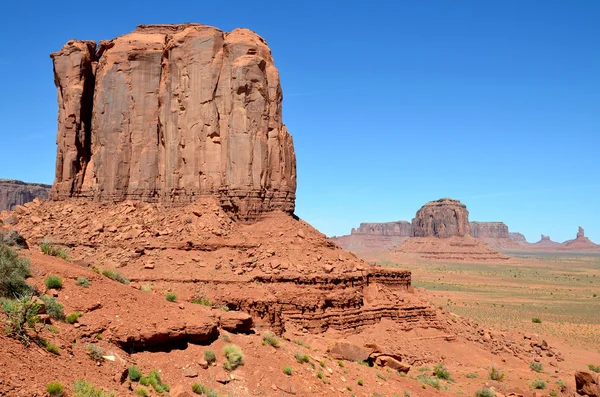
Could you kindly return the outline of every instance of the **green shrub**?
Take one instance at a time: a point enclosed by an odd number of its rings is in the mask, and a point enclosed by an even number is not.
[[[50,397],[60,397],[64,396],[64,388],[62,384],[58,381],[53,381],[46,386],[46,390]]]
[[[76,323],[78,320],[82,315],[82,313],[80,312],[76,312],[69,314],[66,318],[67,323],[72,324]]]
[[[13,298],[17,296],[21,296],[30,294],[33,292],[33,288],[26,283],[26,278],[31,275],[29,261],[25,258],[20,257],[14,250],[4,244],[0,244],[0,297],[6,297]]]
[[[592,371],[598,373],[600,373],[600,365],[597,366],[592,364],[588,364],[588,368]]]
[[[130,284],[129,280],[126,279],[121,276],[118,272],[106,269],[102,271],[102,275],[103,275],[111,279],[124,284]]]
[[[152,370],[147,377],[142,377],[140,380],[140,384],[146,386],[150,385],[159,393],[167,392],[170,391],[170,387],[166,384],[161,381],[160,373],[156,370]]]
[[[273,347],[278,348],[280,347],[280,343],[279,341],[272,332],[265,332],[263,335],[263,341],[267,344],[271,345]]]
[[[150,396],[150,395],[149,391],[145,388],[144,387],[140,387],[135,390],[135,393],[140,396],[146,397]]]
[[[431,377],[423,375],[417,375],[417,380],[421,381],[423,385],[427,385],[434,388],[437,390],[441,389],[440,388],[440,383],[438,378]]]
[[[88,344],[87,348],[88,356],[94,360],[97,361],[103,361],[104,352],[102,348],[98,346],[92,344]]]
[[[45,284],[47,288],[52,289],[61,289],[63,285],[62,283],[62,279],[58,276],[48,276],[45,280]]]
[[[532,362],[529,367],[530,367],[530,369],[538,373],[543,372],[543,364],[540,362]]]
[[[542,323],[542,320],[539,318],[532,318],[532,322],[535,323]]]
[[[82,379],[78,379],[73,385],[74,397],[115,397],[116,393],[104,391],[96,388],[91,384]]]
[[[225,355],[227,360],[222,367],[228,371],[235,370],[238,366],[243,365],[243,354],[241,350],[238,346],[234,345],[227,345],[222,349]]]
[[[175,302],[177,298],[176,294],[171,292],[166,294],[166,300],[170,302]]]
[[[285,366],[283,369],[284,374],[289,375],[287,376],[291,376],[293,371],[293,368],[289,366]]]
[[[326,367],[326,363],[324,361],[320,361],[319,364],[321,368],[325,368]]]
[[[17,247],[22,248],[28,248],[25,240],[19,233],[14,230],[9,230],[4,232],[0,229],[0,245],[4,245]]]
[[[58,257],[67,261],[68,257],[67,251],[64,248],[60,247],[55,247],[55,245],[47,240],[44,240],[40,246],[40,251],[46,255]]]
[[[297,362],[302,363],[309,363],[310,361],[310,357],[306,354],[302,354],[298,352],[295,354],[295,358]]]
[[[79,277],[76,280],[76,285],[86,288],[87,288],[90,286],[90,282],[87,278]]]
[[[533,389],[537,389],[542,390],[546,388],[546,383],[542,380],[538,378],[532,382],[531,386]]]
[[[311,349],[310,345],[306,344],[304,341],[300,340],[292,340],[290,341],[300,346],[302,346],[310,350]]]
[[[429,372],[431,371],[430,367],[426,366],[423,366],[418,369],[419,372]]]
[[[6,316],[5,325],[5,332],[7,336],[18,340],[26,345],[38,339],[38,335],[42,327],[37,327],[40,323],[40,318],[38,314],[40,306],[31,295],[26,295],[14,300],[0,298],[0,302],[2,309]]]
[[[363,386],[364,382],[362,381],[364,380],[359,378],[357,381],[357,384],[361,386]]]
[[[151,292],[152,290],[151,286],[147,285],[142,285],[140,288],[141,291],[146,292]]]
[[[476,373],[470,373],[466,375],[466,378],[472,379],[477,378],[480,376]]]
[[[482,388],[484,389],[480,389],[475,392],[475,397],[495,397],[495,392],[488,388]]]
[[[45,305],[46,313],[52,318],[61,321],[65,321],[64,306],[53,298],[45,295],[38,297],[43,301]]]
[[[143,375],[141,371],[135,366],[130,366],[128,370],[128,376],[130,380],[134,382],[138,382],[140,380]]]
[[[216,355],[214,351],[210,350],[205,350],[204,353],[204,359],[210,364],[214,363],[216,360]]]
[[[442,379],[449,381],[451,381],[451,378],[450,373],[447,369],[443,363],[438,363],[434,368],[434,374],[437,378]]]
[[[192,391],[196,394],[202,395],[202,394],[208,397],[218,397],[219,393],[215,390],[206,387],[200,383],[194,383],[192,386]]]
[[[383,375],[381,373],[377,372],[376,375],[379,378],[385,381],[388,379]]]
[[[208,298],[200,297],[198,298],[196,298],[192,299],[191,303],[196,304],[207,306],[211,306],[211,303]]]
[[[489,376],[491,380],[498,381],[502,381],[504,378],[504,372],[492,366]]]
[[[45,349],[49,352],[56,355],[60,355],[60,349],[55,345],[51,343],[46,343],[45,345]]]
[[[344,367],[345,365],[343,361],[342,360],[338,360],[337,363],[340,367]]]

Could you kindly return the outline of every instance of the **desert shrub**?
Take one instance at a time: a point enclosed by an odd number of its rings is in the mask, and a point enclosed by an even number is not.
[[[535,323],[542,323],[542,320],[539,318],[532,318],[532,322]]]
[[[195,383],[193,384],[192,385],[192,391],[195,393],[200,395],[201,394],[205,393],[206,388],[200,383]]]
[[[146,292],[151,292],[152,290],[151,286],[147,285],[142,285],[140,288],[141,291]]]
[[[542,380],[538,378],[532,382],[531,386],[533,389],[537,389],[542,390],[546,388],[546,383]]]
[[[345,388],[349,391],[352,391],[353,390],[352,386],[348,386]]]
[[[46,390],[50,397],[60,397],[64,396],[64,388],[62,384],[58,381],[53,381],[46,386]]]
[[[13,230],[4,231],[0,230],[0,245],[4,244],[4,245],[17,247],[22,248],[28,248],[25,240],[17,231]]]
[[[216,360],[216,355],[214,351],[210,350],[205,350],[204,353],[204,359],[210,364],[214,363]]]
[[[364,382],[362,381],[364,380],[359,378],[357,381],[357,384],[361,386],[363,386]]]
[[[302,363],[306,363],[310,362],[310,357],[306,354],[302,354],[298,352],[295,354],[295,358],[297,362]]]
[[[343,361],[342,360],[338,360],[337,363],[340,367],[344,367],[345,365]]]
[[[404,394],[405,397],[411,397],[411,396],[410,392],[405,390],[403,394]]]
[[[320,361],[319,364],[321,368],[325,368],[326,367],[326,363],[324,361]]]
[[[143,375],[141,371],[135,366],[130,366],[128,370],[128,376],[131,381],[137,382],[140,380]]]
[[[302,346],[310,350],[311,347],[303,341],[301,340],[292,340],[290,341],[300,346]]]
[[[198,298],[196,298],[192,299],[191,303],[196,304],[207,306],[211,306],[211,303],[209,299],[208,298],[200,297]]]
[[[38,314],[40,307],[35,301],[31,295],[26,295],[14,300],[0,298],[0,302],[2,309],[6,316],[5,325],[5,332],[7,336],[18,340],[27,345],[37,340],[37,336],[42,327],[38,326],[40,321]]]
[[[600,365],[597,366],[592,364],[588,364],[588,368],[592,371],[598,373],[600,373]]]
[[[58,320],[65,321],[64,306],[55,299],[45,295],[38,297],[44,302],[47,314],[52,318]]]
[[[140,396],[146,397],[150,396],[150,392],[145,388],[144,387],[140,387],[135,390],[135,393]]]
[[[52,289],[61,289],[63,285],[62,283],[62,279],[58,276],[48,276],[45,280],[45,284],[47,288]]]
[[[82,313],[80,312],[75,312],[68,315],[67,315],[66,319],[67,323],[72,324],[73,324],[78,321],[78,320],[82,315]]]
[[[423,366],[418,369],[419,372],[429,372],[431,371],[430,367],[426,366]]]
[[[97,361],[103,361],[104,352],[102,348],[99,346],[92,344],[88,344],[87,348],[88,356],[94,360]]]
[[[440,388],[440,383],[438,378],[431,377],[422,375],[417,375],[417,380],[421,381],[423,385],[427,385],[434,388],[437,390],[441,389]]]
[[[68,257],[67,251],[64,248],[60,247],[56,247],[54,244],[47,240],[44,240],[40,245],[40,251],[46,255],[58,257],[67,261]]]
[[[159,393],[167,392],[170,391],[170,387],[166,384],[162,382],[160,374],[157,370],[152,370],[147,377],[142,377],[140,380],[140,384],[147,386],[151,386]]]
[[[221,338],[224,342],[229,343],[231,342],[231,338],[228,333],[223,332],[221,335]]]
[[[480,389],[475,392],[475,397],[495,397],[495,392],[488,388],[482,388],[484,389]]]
[[[489,376],[491,380],[498,381],[502,381],[504,378],[504,372],[499,369],[498,369],[493,366],[492,365]]]
[[[13,298],[17,296],[21,296],[33,293],[33,288],[26,283],[26,278],[30,276],[30,265],[28,260],[19,256],[16,251],[3,244],[0,244],[0,297],[8,297]]]
[[[111,279],[124,284],[129,284],[130,282],[119,274],[118,272],[111,270],[106,269],[102,271],[102,275],[103,275]]]
[[[177,298],[176,294],[171,292],[166,294],[166,300],[170,302],[175,302]]]
[[[90,286],[90,282],[87,278],[79,277],[76,280],[76,285],[86,288],[87,288]]]
[[[476,373],[470,373],[466,375],[466,378],[472,379],[477,378],[480,376]]]
[[[287,376],[291,376],[293,371],[293,368],[289,366],[285,366],[283,369],[284,374],[289,375]]]
[[[388,379],[385,376],[378,372],[377,371],[376,375],[378,378],[383,380],[385,381]]]
[[[263,335],[263,342],[273,347],[278,348],[280,347],[280,343],[279,341],[272,332],[265,332]]]
[[[74,397],[115,397],[116,395],[115,393],[106,391],[96,388],[91,384],[82,379],[78,379],[73,385]]]
[[[60,351],[59,347],[51,343],[48,342],[44,344],[46,350],[51,353],[56,355],[60,355]]]
[[[434,374],[437,378],[442,379],[449,381],[451,381],[451,378],[450,373],[447,369],[443,363],[438,363],[434,368]]]
[[[227,360],[223,366],[227,371],[235,370],[238,366],[243,365],[243,355],[242,351],[238,346],[234,345],[227,345],[222,349],[225,355]]]
[[[530,367],[530,369],[534,371],[539,373],[543,371],[543,364],[540,362],[532,362],[529,367]]]

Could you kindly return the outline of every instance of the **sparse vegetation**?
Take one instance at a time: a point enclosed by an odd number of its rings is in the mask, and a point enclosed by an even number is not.
[[[52,318],[61,321],[65,321],[64,306],[55,299],[51,297],[42,294],[39,298],[44,302],[47,314]]]
[[[357,381],[357,383],[359,386],[363,386],[364,384],[363,379],[359,378]]]
[[[227,345],[222,349],[225,355],[227,360],[223,365],[224,369],[228,371],[233,371],[239,366],[244,364],[243,361],[243,355],[242,351],[238,346],[234,345]]]
[[[118,272],[111,270],[106,269],[102,271],[102,275],[103,275],[111,279],[124,284],[129,284],[130,282],[119,274]]]
[[[116,395],[115,393],[106,391],[96,388],[91,384],[82,379],[78,379],[73,385],[74,397],[115,397]]]
[[[175,293],[174,293],[171,292],[166,294],[166,300],[170,302],[175,302],[177,299],[177,297]]]
[[[82,315],[82,313],[80,312],[76,312],[69,314],[66,318],[67,323],[72,324],[76,323],[78,320]]]
[[[340,367],[344,367],[345,365],[343,361],[342,360],[338,360],[337,363]]]
[[[40,246],[40,251],[46,255],[58,257],[67,261],[68,257],[67,251],[64,248],[55,246],[54,244],[49,241],[45,239]]]
[[[446,380],[447,381],[452,381],[450,373],[447,369],[443,363],[438,363],[434,368],[434,374],[437,378]]]
[[[191,303],[196,304],[207,306],[211,307],[211,303],[209,299],[208,298],[200,297],[198,298],[196,298],[192,299]]]
[[[292,340],[290,341],[298,345],[306,348],[310,350],[311,349],[310,345],[306,344],[304,341],[300,340]]]
[[[434,388],[437,390],[441,389],[440,388],[440,383],[438,378],[422,375],[417,375],[417,380],[421,381],[423,385],[427,385]]]
[[[144,387],[140,387],[135,390],[135,393],[140,396],[146,397],[150,396],[150,392]]]
[[[58,276],[48,276],[45,280],[45,284],[48,289],[61,289],[63,285],[62,283],[62,279]]]
[[[326,367],[326,363],[324,361],[320,361],[319,364],[321,368],[325,368]]]
[[[64,388],[62,384],[58,381],[53,381],[46,386],[46,390],[50,397],[60,397],[64,396]]]
[[[46,342],[44,345],[45,349],[49,352],[56,355],[60,355],[60,351],[59,347],[49,342]]]
[[[377,371],[376,375],[378,378],[383,380],[385,381],[388,379],[385,376],[378,372]]]
[[[293,368],[289,366],[285,366],[283,369],[284,374],[289,375],[287,376],[291,376],[293,371]]]
[[[310,362],[310,358],[307,354],[303,354],[299,352],[298,351],[295,355],[295,358],[297,362],[302,363],[308,363]]]
[[[470,373],[466,375],[466,378],[473,379],[477,378],[480,376],[476,373]]]
[[[88,344],[87,348],[88,356],[94,360],[99,362],[105,360],[103,359],[104,353],[103,349],[99,346],[92,344]]]
[[[138,382],[142,377],[143,375],[141,371],[135,366],[130,366],[128,370],[128,376],[130,380],[134,382]]]
[[[482,388],[484,389],[480,389],[475,392],[475,397],[495,397],[495,392],[488,388]]]
[[[142,285],[140,288],[141,291],[144,292],[151,292],[152,290],[151,286],[147,285]]]
[[[76,280],[76,285],[86,288],[87,288],[90,286],[90,282],[87,278],[79,277]]]
[[[26,278],[30,276],[30,265],[28,260],[19,256],[13,249],[3,244],[0,244],[0,297],[13,298],[30,294],[34,291],[26,282]]]
[[[210,350],[205,350],[204,353],[204,359],[208,362],[206,363],[211,364],[215,362],[216,360],[216,355],[214,351]]]
[[[159,393],[167,392],[170,391],[170,387],[167,384],[163,383],[160,374],[157,370],[152,370],[147,377],[142,377],[140,380],[140,384],[144,386],[151,386]]]
[[[219,395],[217,391],[213,389],[211,389],[205,386],[200,383],[194,383],[192,386],[192,390],[195,394],[204,395],[208,397],[218,397]]]
[[[265,332],[263,335],[263,341],[267,344],[273,347],[278,348],[280,347],[280,343],[279,341],[272,332]]]
[[[592,371],[598,373],[600,373],[600,365],[598,365],[588,364],[588,368]]]
[[[531,364],[530,362],[529,368],[535,372],[541,373],[542,371],[543,373],[543,364],[540,362],[532,362]]]
[[[537,389],[542,390],[546,388],[546,382],[538,378],[532,382],[531,386],[533,389]]]
[[[538,324],[542,323],[542,320],[540,318],[534,317],[533,319],[532,317],[532,322],[534,323],[538,323]]]
[[[5,332],[7,336],[18,340],[28,346],[33,341],[38,341],[38,335],[44,326],[39,326],[40,320],[38,313],[41,306],[35,301],[31,295],[26,295],[20,298],[12,300],[0,298],[0,304],[6,316],[5,325]]]
[[[498,369],[493,366],[492,365],[489,376],[491,380],[498,381],[502,381],[504,378],[504,372],[499,369]]]
[[[229,343],[231,342],[231,338],[228,333],[223,332],[221,335],[221,338],[224,342]]]

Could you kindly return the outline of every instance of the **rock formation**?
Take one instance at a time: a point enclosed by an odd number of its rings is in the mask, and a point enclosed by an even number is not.
[[[397,222],[375,223],[361,223],[358,228],[352,228],[350,235],[341,236],[332,238],[339,246],[347,250],[355,251],[372,250],[386,250],[405,241],[408,237],[412,236],[412,224],[406,221],[395,221]]]
[[[278,210],[293,213],[296,184],[295,156],[292,139],[282,121],[282,93],[278,73],[266,41],[248,29],[239,29],[226,33],[213,27],[196,24],[177,25],[140,25],[134,32],[100,43],[72,40],[52,55],[59,107],[57,145],[56,177],[51,196],[55,200],[71,197],[83,197],[101,201],[118,201],[133,199],[151,202],[188,203],[200,196],[216,196],[222,205],[243,218],[255,218],[265,211]]]
[[[479,238],[509,238],[508,226],[501,222],[470,222],[470,233],[472,237]]]
[[[584,229],[580,226],[578,227],[578,231],[576,237],[577,238],[584,238],[585,236]]]
[[[34,183],[28,183],[16,180],[0,179],[0,211],[7,210],[11,210],[18,205],[22,205],[32,201],[36,198],[47,199],[51,186],[49,185]]]
[[[594,243],[585,236],[584,230],[580,225],[575,239],[569,240],[562,243],[559,249],[569,251],[580,251],[582,252],[593,251],[595,252],[600,251],[600,246]]]
[[[527,243],[526,238],[523,234],[516,232],[509,232],[509,238],[514,241],[520,244],[524,244]]]
[[[417,213],[412,222],[414,237],[436,237],[445,238],[453,236],[464,236],[469,234],[469,229],[468,212],[466,206],[459,201],[447,198],[429,202],[422,207]]]
[[[362,235],[385,236],[401,236],[408,237],[412,236],[412,224],[406,221],[395,221],[397,222],[375,223],[361,223],[358,229],[352,228],[351,233],[353,235]]]

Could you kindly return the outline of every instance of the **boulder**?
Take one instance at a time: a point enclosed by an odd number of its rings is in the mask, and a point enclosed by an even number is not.
[[[355,361],[359,362],[364,361],[368,361],[369,357],[373,353],[373,349],[368,348],[355,345],[350,343],[344,342],[335,342],[334,346],[329,349],[330,355],[335,359],[350,361]]]
[[[391,357],[393,356],[382,354],[384,355],[378,355],[375,360],[375,364],[379,366],[389,367],[390,368],[404,373],[408,373],[411,369],[411,365],[403,362],[397,357]]]
[[[236,311],[228,311],[222,313],[219,317],[219,324],[220,328],[233,333],[248,333],[252,330],[253,326],[253,319],[248,313]]]
[[[470,230],[468,218],[469,214],[466,206],[457,200],[445,198],[439,200],[428,202],[418,211],[412,222],[414,237],[434,237],[445,238],[455,236],[464,236],[469,234]]]
[[[582,395],[586,395],[589,397],[600,397],[600,375],[591,373],[587,371],[576,371],[575,374],[576,390],[578,394]]]

